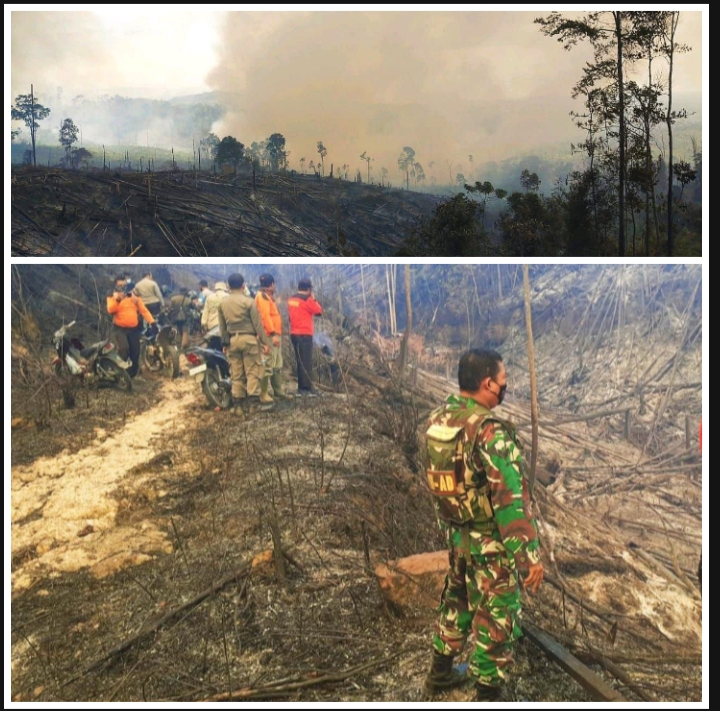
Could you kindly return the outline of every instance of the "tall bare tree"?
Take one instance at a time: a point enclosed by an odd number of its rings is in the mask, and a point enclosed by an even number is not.
[[[50,109],[43,106],[36,102],[33,86],[31,83],[31,91],[29,95],[18,95],[15,100],[15,104],[11,107],[11,119],[16,120],[23,121],[30,130],[32,149],[32,155],[33,165],[36,165],[36,134],[39,127],[38,121],[45,119],[50,113]]]
[[[402,378],[406,371],[408,358],[409,346],[409,341],[412,330],[412,309],[411,286],[411,277],[410,264],[404,264],[404,271],[405,298],[406,306],[406,316],[407,320],[405,329],[403,335],[398,363],[398,372]]]
[[[684,112],[680,114],[672,111],[672,98],[674,59],[676,53],[689,51],[689,47],[685,45],[679,45],[675,42],[675,38],[679,20],[679,11],[663,13],[665,19],[662,38],[663,42],[662,46],[665,57],[668,63],[668,88],[667,92],[668,102],[666,117],[666,122],[668,134],[668,167],[667,206],[667,256],[673,256],[674,238],[672,221],[673,217],[673,137],[672,126],[676,118],[684,114]]]
[[[385,272],[389,309],[389,322],[390,332],[392,336],[396,335],[397,331],[395,296],[396,288],[396,273],[397,265],[387,263]]]
[[[317,151],[321,158],[322,174],[324,178],[324,158],[327,154],[327,150],[322,141],[317,141]]]
[[[574,97],[607,80],[614,81],[614,94],[609,93],[610,86],[603,89],[606,122],[609,127],[617,119],[618,161],[618,252],[620,257],[625,257],[625,198],[626,166],[625,152],[627,140],[626,131],[624,70],[624,59],[632,49],[633,42],[632,34],[626,31],[625,13],[618,11],[590,12],[579,20],[567,18],[555,11],[545,18],[536,18],[535,22],[541,25],[543,34],[554,37],[568,50],[580,40],[588,40],[594,49],[594,63],[586,63],[583,76],[574,89]]]
[[[531,458],[529,470],[529,484],[531,492],[534,486],[538,446],[538,415],[537,388],[535,368],[534,343],[533,339],[531,305],[529,278],[529,268],[526,263],[523,268],[525,312],[530,380],[531,402],[531,428],[532,432],[531,453]]]
[[[409,190],[409,171],[414,166],[415,160],[415,152],[413,148],[406,146],[398,158],[398,167],[402,170],[406,172],[406,189]]]
[[[366,161],[367,165],[367,182],[369,185],[370,181],[369,173],[370,167],[370,162],[375,159],[368,156],[366,151],[365,151],[359,156],[362,160]]]

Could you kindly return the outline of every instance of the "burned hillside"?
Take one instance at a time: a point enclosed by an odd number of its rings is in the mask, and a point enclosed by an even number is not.
[[[209,409],[195,380],[144,374],[131,395],[83,387],[75,407],[67,410],[48,370],[37,374],[33,347],[15,353],[13,374],[12,489],[12,696],[19,701],[174,701],[247,699],[301,701],[417,701],[429,662],[434,600],[432,575],[402,581],[389,591],[381,586],[377,566],[443,548],[419,465],[421,424],[427,412],[455,389],[453,364],[467,334],[459,325],[455,339],[436,337],[419,307],[407,370],[401,376],[396,363],[400,340],[359,313],[338,314],[335,304],[362,303],[354,283],[363,279],[374,312],[369,281],[381,296],[379,274],[341,269],[345,299],[332,295],[333,267],[325,267],[325,332],[332,341],[343,381],[335,387],[323,354],[315,354],[321,398],[293,401],[245,422]],[[535,491],[547,577],[537,596],[526,595],[526,634],[502,700],[587,703],[610,691],[629,701],[699,701],[702,696],[701,598],[695,572],[702,544],[702,476],[696,434],[701,404],[700,361],[699,268],[677,266],[671,270],[549,267],[532,272],[537,367],[541,401]],[[522,292],[503,281],[491,318],[476,334],[494,332],[512,377],[503,410],[530,443],[530,404],[522,318]],[[79,283],[92,294],[91,268],[45,267],[54,290],[77,299]],[[531,622],[590,672],[582,683],[552,661],[553,649],[532,633]],[[75,316],[66,298],[49,303],[37,291],[38,323]],[[466,701],[470,687],[445,694],[443,701]],[[293,359],[286,349],[286,378],[292,382]],[[27,336],[13,311],[14,333]],[[479,289],[480,304],[490,309],[489,295]],[[694,424],[686,440],[685,415]]]
[[[193,171],[147,173],[64,170],[13,166],[11,189],[11,253],[15,256],[132,256],[143,257],[170,256],[196,257],[217,256],[388,256],[397,251],[410,228],[434,210],[439,198],[426,194],[300,174],[241,173],[236,176]]]

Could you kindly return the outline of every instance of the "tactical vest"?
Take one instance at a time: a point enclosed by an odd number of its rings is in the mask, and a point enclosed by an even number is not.
[[[453,413],[447,411],[444,406],[431,414],[426,435],[426,472],[428,484],[438,515],[448,523],[463,524],[471,521],[482,524],[493,521],[494,515],[486,473],[474,463],[473,456],[479,434],[488,420],[493,420],[502,424],[517,444],[514,427],[508,423],[493,417],[488,409],[477,404],[472,407]]]

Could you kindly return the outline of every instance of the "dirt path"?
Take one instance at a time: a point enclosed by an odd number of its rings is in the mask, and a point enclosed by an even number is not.
[[[13,593],[29,588],[39,579],[88,567],[93,575],[103,577],[126,565],[141,563],[156,554],[171,552],[172,544],[150,519],[129,525],[117,525],[117,515],[125,495],[141,489],[154,491],[153,472],[163,467],[163,440],[183,430],[187,410],[201,396],[194,380],[182,379],[163,383],[156,406],[132,418],[116,432],[95,428],[95,442],[76,451],[70,445],[57,456],[39,458],[30,465],[13,467],[11,471],[12,501],[11,548],[15,568],[11,576]]]

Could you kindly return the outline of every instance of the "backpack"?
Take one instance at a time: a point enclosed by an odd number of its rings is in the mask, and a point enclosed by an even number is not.
[[[187,297],[183,295],[182,301],[178,304],[174,297],[171,301],[168,317],[172,322],[186,321],[186,313],[184,309]]]
[[[474,464],[472,457],[478,437],[488,419],[494,419],[486,408],[476,407],[471,410],[468,418],[464,421],[448,417],[443,408],[434,412],[426,432],[426,477],[438,516],[447,522],[461,524],[470,522],[483,523],[491,521],[494,517],[486,474]]]

